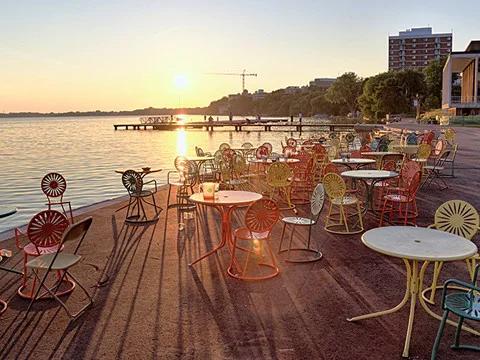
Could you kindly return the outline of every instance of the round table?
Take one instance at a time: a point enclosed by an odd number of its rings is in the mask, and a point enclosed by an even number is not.
[[[254,192],[242,191],[220,191],[215,194],[215,199],[204,199],[203,193],[198,193],[192,194],[189,198],[190,201],[207,206],[213,207],[220,212],[222,221],[221,226],[222,230],[221,241],[217,246],[189,264],[191,266],[203,259],[215,253],[226,244],[230,245],[232,242],[231,215],[234,209],[240,206],[248,205],[262,198],[262,195]]]
[[[371,159],[363,158],[349,158],[345,159],[335,159],[331,161],[332,163],[345,166],[351,170],[353,168],[357,169],[361,167],[366,165],[375,163],[375,160]]]
[[[374,211],[373,202],[373,191],[376,183],[399,176],[397,172],[392,171],[378,170],[350,170],[341,173],[342,176],[350,178],[354,180],[359,180],[363,181],[366,187],[367,191],[367,196],[365,209],[369,209]],[[369,182],[366,180],[372,180]]]
[[[0,206],[0,218],[4,218],[12,215],[16,213],[17,211],[18,210],[14,207],[10,206]]]
[[[461,260],[471,257],[477,253],[477,246],[469,240],[446,232],[428,228],[405,226],[391,226],[372,229],[362,234],[362,243],[371,249],[385,255],[400,258],[404,261],[406,268],[406,290],[402,301],[396,306],[390,309],[363,315],[346,320],[351,321],[356,321],[390,314],[399,310],[405,306],[410,298],[410,311],[405,342],[402,356],[408,357],[417,297],[424,309],[428,314],[440,320],[442,318],[431,311],[426,304],[422,296],[422,290],[425,271],[430,261],[444,261],[442,262]],[[419,271],[419,261],[424,262]],[[456,323],[449,321],[453,326]]]
[[[300,160],[295,158],[281,158],[277,160],[274,160],[270,158],[266,158],[268,159],[255,159],[249,160],[250,163],[263,164],[272,164],[276,162],[285,163],[289,164],[296,163],[300,162]]]

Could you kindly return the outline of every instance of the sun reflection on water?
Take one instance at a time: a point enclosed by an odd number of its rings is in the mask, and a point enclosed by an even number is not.
[[[176,148],[177,152],[177,156],[185,156],[187,153],[188,144],[186,131],[184,129],[180,129],[176,131],[177,139]]]

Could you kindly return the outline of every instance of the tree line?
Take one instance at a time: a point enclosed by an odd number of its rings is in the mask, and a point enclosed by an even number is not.
[[[360,113],[368,120],[374,121],[383,118],[388,114],[413,114],[415,111],[414,104],[416,100],[424,111],[441,107],[442,71],[445,59],[432,61],[423,71],[410,69],[398,71],[388,71],[363,79],[353,72],[348,72],[338,77],[328,89],[322,89],[314,86],[304,87],[295,92],[280,89],[267,94],[260,100],[247,93],[232,97],[226,97],[212,102],[208,108],[212,114],[223,114],[275,116],[288,116],[302,114],[306,116],[312,116],[316,114],[331,115],[354,116]]]

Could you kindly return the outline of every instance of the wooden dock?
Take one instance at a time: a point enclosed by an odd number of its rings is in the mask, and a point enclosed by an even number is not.
[[[360,124],[352,124],[314,123],[288,122],[286,118],[285,121],[253,122],[251,121],[227,121],[205,122],[175,123],[171,122],[167,123],[147,124],[114,124],[114,130],[150,130],[173,131],[181,129],[192,130],[198,130],[213,131],[217,129],[227,130],[239,132],[244,131],[263,131],[294,132],[315,131],[326,130],[324,131],[353,130]]]

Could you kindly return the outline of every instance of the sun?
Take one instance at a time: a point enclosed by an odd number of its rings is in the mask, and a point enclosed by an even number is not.
[[[189,82],[188,79],[188,77],[184,74],[176,74],[174,78],[174,84],[177,89],[183,89],[187,87]]]

